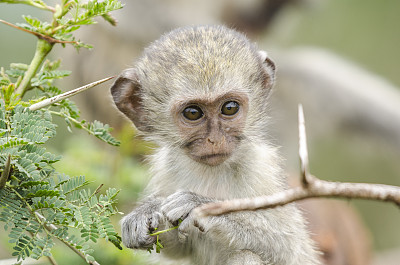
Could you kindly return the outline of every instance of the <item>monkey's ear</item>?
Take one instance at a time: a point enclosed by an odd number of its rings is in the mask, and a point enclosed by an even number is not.
[[[144,113],[142,101],[140,80],[138,78],[135,68],[128,68],[123,71],[117,78],[111,88],[111,93],[114,101],[118,109],[128,117],[134,124],[139,130],[146,131],[146,128],[144,120]]]
[[[262,63],[262,65],[266,75],[265,80],[265,85],[271,88],[275,81],[276,66],[272,59],[269,57],[268,56],[267,52],[263,51],[258,51],[258,55]]]

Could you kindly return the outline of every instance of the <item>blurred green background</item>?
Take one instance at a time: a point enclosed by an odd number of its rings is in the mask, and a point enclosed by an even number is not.
[[[65,60],[63,68],[74,71],[68,79],[59,83],[63,89],[68,90],[96,79],[115,74],[126,68],[147,44],[157,38],[163,32],[177,26],[196,24],[223,23],[236,26],[244,25],[243,30],[262,47],[271,47],[283,51],[300,46],[322,47],[335,53],[400,87],[400,0],[361,0],[289,1],[274,16],[271,22],[242,24],[236,14],[251,15],[263,1],[231,1],[236,4],[216,3],[209,1],[156,1],[136,1],[123,1],[127,6],[116,15],[120,21],[118,28],[110,28],[101,23],[93,27],[92,31],[84,31],[79,38],[94,45],[94,51],[81,51],[76,56],[73,48],[59,49],[51,56]],[[106,187],[115,187],[121,189],[119,196],[119,210],[125,213],[130,211],[148,181],[147,166],[143,163],[145,155],[151,153],[151,145],[136,138],[134,129],[114,111],[108,93],[109,84],[94,89],[85,96],[76,97],[85,118],[103,120],[115,127],[114,134],[122,143],[120,148],[108,146],[78,130],[72,134],[67,131],[63,121],[59,121],[58,134],[48,147],[64,157],[56,166],[58,170],[72,176],[83,175],[94,182],[93,189],[103,182]],[[400,149],[397,145],[358,131],[346,129],[309,139],[311,172],[318,177],[329,180],[382,183],[400,186]],[[400,211],[392,204],[368,201],[348,201],[357,209],[370,232],[374,249],[378,253],[392,249],[400,252]],[[0,23],[0,66],[6,67],[13,62],[29,63],[33,54],[36,41],[34,37]],[[102,243],[97,246],[94,255],[102,264],[148,264],[145,254],[129,250],[118,251],[110,244]],[[13,23],[22,22],[21,14],[29,14],[35,17],[46,18],[46,13],[27,6],[0,4],[0,18]],[[61,246],[53,253],[60,264],[85,264],[69,250]],[[287,158],[286,169],[296,175],[298,164],[296,160],[288,157],[296,157],[297,145],[283,148],[282,154]],[[11,257],[5,231],[0,230],[0,260]],[[282,141],[277,130],[275,138],[278,145],[286,145]],[[293,132],[293,140],[296,145],[297,133]],[[121,217],[115,217],[116,225]],[[96,62],[101,56],[103,63]]]

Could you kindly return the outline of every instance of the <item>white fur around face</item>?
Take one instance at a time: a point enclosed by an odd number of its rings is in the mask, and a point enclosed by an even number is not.
[[[265,195],[273,193],[283,189],[282,171],[276,166],[281,162],[274,147],[261,143],[250,143],[239,146],[234,155],[222,164],[217,166],[212,167],[198,163],[185,155],[183,150],[172,150],[166,146],[161,148],[151,157],[152,171],[153,176],[149,186],[148,193],[163,196],[167,196],[179,190],[184,190],[191,191],[204,196],[221,200],[228,199],[250,197]]]

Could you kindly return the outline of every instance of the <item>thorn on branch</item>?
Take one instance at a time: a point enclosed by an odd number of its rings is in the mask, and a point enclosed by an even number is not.
[[[301,180],[303,187],[307,187],[311,179],[309,172],[309,163],[307,145],[306,136],[305,121],[303,109],[302,104],[298,104],[298,115],[299,137],[299,152],[301,176]]]
[[[107,81],[111,79],[115,78],[115,76],[111,76],[91,83],[75,89],[71,90],[59,95],[44,100],[40,102],[33,104],[28,108],[32,111],[37,110],[55,103],[70,97],[78,94],[88,89],[98,85]]]

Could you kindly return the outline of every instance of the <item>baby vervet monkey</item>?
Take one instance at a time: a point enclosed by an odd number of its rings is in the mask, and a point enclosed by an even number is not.
[[[268,125],[268,100],[275,78],[275,65],[265,52],[260,51],[242,34],[222,26],[197,26],[177,29],[163,36],[146,49],[133,68],[124,70],[110,89],[116,106],[129,118],[144,137],[158,145],[150,159],[152,178],[138,207],[122,219],[122,242],[129,248],[146,249],[157,240],[149,234],[157,228],[164,229],[175,225],[182,219],[178,229],[159,235],[163,244],[162,255],[179,263],[202,265],[262,264],[297,265],[319,264],[317,254],[310,239],[301,214],[294,204],[267,210],[237,212],[219,216],[197,217],[193,215],[193,209],[206,203],[230,199],[269,195],[286,189],[286,178],[282,172],[276,148],[271,145],[266,137]]]

